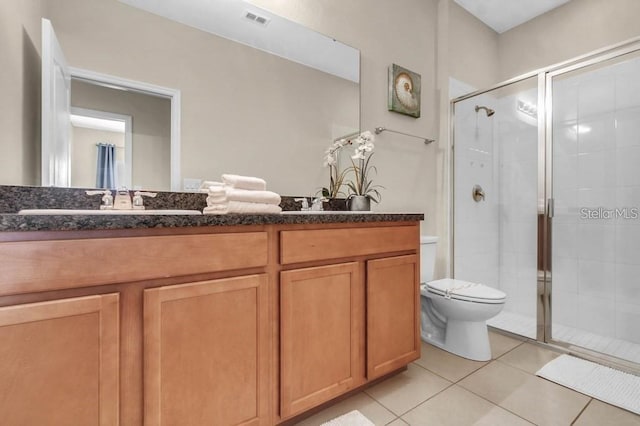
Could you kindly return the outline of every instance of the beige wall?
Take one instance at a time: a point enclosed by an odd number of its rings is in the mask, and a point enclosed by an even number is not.
[[[39,184],[40,178],[40,77],[41,16],[45,10],[41,0],[27,0],[23,1],[0,1],[0,52],[2,56],[0,76],[0,92],[2,96],[0,103],[0,126],[3,135],[0,144],[0,183],[5,184],[32,185]]]
[[[500,80],[504,80],[526,72],[557,63],[640,35],[640,0],[574,0],[564,5],[500,35],[499,40]]]
[[[132,177],[132,188],[136,189],[171,190],[170,176],[171,113],[170,99],[152,96],[134,92],[128,92],[94,85],[72,80],[71,99],[71,107],[78,107],[132,116],[132,146],[133,150]]]
[[[478,88],[489,87],[499,81],[499,34],[457,4],[453,0],[448,0],[449,7],[447,27],[448,31],[448,51],[443,53],[449,55],[449,76]]]
[[[434,167],[436,171],[435,193],[431,198],[436,207],[435,218],[435,235],[439,236],[435,274],[437,278],[448,276],[450,267],[449,263],[450,243],[450,175],[451,154],[449,142],[450,132],[450,99],[453,95],[449,93],[450,77],[465,82],[471,86],[480,88],[490,86],[498,82],[498,34],[454,2],[453,0],[438,0],[437,67],[438,108],[439,116],[438,147]]]
[[[72,126],[72,144],[71,155],[72,159],[71,170],[71,187],[92,188],[96,186],[97,159],[97,143],[106,143],[116,145],[115,156],[116,163],[124,163],[124,158],[125,138],[124,133],[98,130]]]

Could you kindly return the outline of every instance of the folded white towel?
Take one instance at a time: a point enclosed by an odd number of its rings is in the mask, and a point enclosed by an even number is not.
[[[224,196],[211,196],[211,195],[206,198],[207,205],[224,204],[226,204],[228,201],[227,197],[223,195]]]
[[[208,197],[226,199],[227,195],[226,194],[226,190],[224,186],[216,187],[215,186],[211,186],[208,190]]]
[[[249,190],[232,188],[226,187],[226,198],[231,201],[259,203],[279,205],[281,201],[281,197],[277,193],[269,191]]]
[[[213,186],[220,187],[224,186],[225,185],[221,182],[213,181],[209,181],[205,180],[204,182],[203,180],[199,188],[200,193],[201,192],[208,192],[209,188]]]
[[[223,215],[228,213],[228,204],[222,204],[218,205],[208,206],[203,209],[203,214],[212,214]]]
[[[203,214],[225,214],[229,213],[244,214],[279,214],[283,210],[277,205],[261,203],[254,203],[231,201],[225,204],[210,205],[203,209]]]
[[[243,176],[230,174],[223,174],[222,177],[223,182],[229,186],[240,189],[253,190],[262,191],[266,190],[266,181],[260,178],[254,177]]]
[[[228,213],[255,214],[277,214],[281,213],[282,209],[278,205],[261,203],[253,203],[233,201],[229,201]]]

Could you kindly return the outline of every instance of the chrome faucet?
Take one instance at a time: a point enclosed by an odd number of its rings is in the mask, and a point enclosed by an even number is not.
[[[154,198],[156,197],[157,193],[148,192],[140,191],[136,191],[134,194],[132,201],[133,205],[133,209],[140,210],[145,209],[145,206],[143,204],[143,197],[147,197]]]
[[[119,210],[132,210],[132,203],[131,196],[127,188],[122,187],[116,191],[116,194],[114,204],[114,209]]]
[[[318,197],[318,198],[313,199],[311,208],[309,209],[312,211],[323,211],[323,201],[326,201],[326,198],[322,197]]]
[[[130,193],[125,187],[116,190],[115,202],[111,190],[89,190],[85,191],[87,195],[93,196],[94,195],[103,195],[102,200],[103,203],[100,207],[101,210],[141,210],[145,209],[143,202],[143,197],[156,197],[157,193],[139,191],[135,191],[132,199]]]
[[[113,197],[111,191],[107,189],[108,190],[88,190],[84,192],[90,196],[99,195],[103,195],[102,199],[102,203],[100,207],[101,210],[109,210],[114,208]]]
[[[303,198],[295,198],[294,201],[299,202],[301,202],[301,211],[308,211],[310,210],[307,198],[305,197],[301,197]]]

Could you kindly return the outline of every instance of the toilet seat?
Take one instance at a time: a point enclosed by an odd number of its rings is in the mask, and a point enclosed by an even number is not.
[[[506,294],[501,291],[479,283],[475,283],[461,280],[447,278],[428,282],[426,285],[421,286],[421,294],[426,296],[426,292],[438,295],[447,298],[478,303],[493,304],[500,304],[505,302]]]

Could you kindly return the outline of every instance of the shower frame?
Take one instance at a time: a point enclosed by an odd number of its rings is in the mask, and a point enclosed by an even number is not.
[[[554,210],[553,187],[553,135],[552,118],[553,92],[552,88],[553,78],[574,71],[611,60],[625,55],[640,51],[640,36],[549,66],[541,68],[504,81],[488,88],[475,91],[450,100],[449,172],[450,203],[449,216],[449,275],[454,278],[455,228],[455,188],[454,184],[455,164],[454,150],[455,146],[455,104],[459,102],[537,77],[537,102],[538,108],[537,137],[538,141],[537,210],[537,295],[536,318],[536,341],[556,348],[568,353],[636,374],[640,374],[640,366],[632,362],[552,338],[552,264],[551,260],[552,242],[552,222]]]

